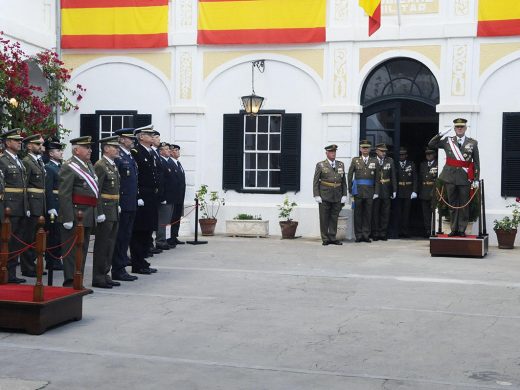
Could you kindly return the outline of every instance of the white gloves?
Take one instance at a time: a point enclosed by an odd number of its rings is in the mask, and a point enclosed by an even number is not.
[[[322,199],[321,196],[315,196],[314,198],[317,203],[322,203]]]
[[[137,202],[138,206],[140,207],[144,206],[144,201],[142,199],[138,199]]]
[[[121,206],[118,206],[118,213],[121,213]]]
[[[417,196],[416,192],[412,192],[411,197],[411,199],[416,199],[417,197]]]
[[[373,197],[373,199],[375,199],[379,198],[379,195],[378,194],[374,194]]]
[[[26,213],[27,217],[30,217],[31,215],[31,213],[28,209]]]
[[[72,229],[73,225],[73,222],[65,222],[64,224],[63,222],[63,227],[68,230]]]
[[[50,209],[49,211],[48,209],[48,214],[50,215],[54,215],[56,218],[58,215],[57,210],[55,209]]]
[[[477,180],[473,181],[473,182],[471,186],[472,188],[477,189],[479,188],[479,182],[480,181]]]
[[[393,192],[391,198],[391,199],[395,199],[396,197],[396,192]]]
[[[441,138],[448,134],[450,131],[451,133],[452,128],[448,128],[450,129],[447,129],[443,131],[440,133],[439,134]]]
[[[103,223],[106,219],[106,218],[105,214],[102,214],[97,216],[96,221],[98,223]]]
[[[165,201],[163,201],[159,204],[163,205],[167,204],[166,199]]]
[[[347,196],[342,196],[340,203],[345,204],[346,204],[348,200]]]

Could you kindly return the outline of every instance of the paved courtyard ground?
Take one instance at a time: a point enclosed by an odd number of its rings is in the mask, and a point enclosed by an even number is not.
[[[495,246],[485,259],[430,258],[427,241],[402,240],[323,247],[318,240],[294,240],[211,237],[208,245],[194,246],[185,245],[153,257],[153,264],[160,272],[110,290],[95,289],[95,293],[84,298],[83,319],[51,330],[40,336],[0,332],[0,389],[235,389],[292,389],[391,390],[520,389],[520,250],[498,250]],[[91,267],[87,267],[86,285],[90,286]]]

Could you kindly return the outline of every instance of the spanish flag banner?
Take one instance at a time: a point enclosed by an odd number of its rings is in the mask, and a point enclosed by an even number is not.
[[[376,32],[380,27],[381,23],[381,0],[359,0],[360,7],[364,9],[369,18],[369,36]]]
[[[62,31],[61,44],[62,48],[97,48],[112,49],[168,47],[168,0],[61,0]]]
[[[198,44],[271,44],[324,42],[326,38],[326,0],[199,0],[198,15]]]
[[[478,17],[478,27],[477,36],[503,36],[520,35],[520,0],[479,0]]]

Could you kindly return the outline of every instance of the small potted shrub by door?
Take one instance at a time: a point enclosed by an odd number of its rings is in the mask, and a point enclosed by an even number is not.
[[[283,203],[280,205],[278,205],[279,214],[279,218],[284,220],[279,221],[281,229],[282,239],[294,239],[298,223],[299,222],[291,220],[291,215],[293,208],[297,206],[297,202],[290,202],[288,196],[286,196]]]
[[[199,211],[202,215],[199,219],[199,223],[201,230],[202,236],[210,236],[214,235],[214,232],[217,221],[218,212],[221,206],[224,205],[224,198],[219,198],[218,191],[208,191],[208,185],[202,184],[200,188],[196,193],[196,197],[199,203]]]
[[[508,207],[513,208],[512,216],[506,216],[499,220],[494,220],[494,230],[497,236],[498,243],[498,247],[502,249],[513,249],[518,227],[520,223],[520,208],[518,204],[512,204],[507,206]],[[517,202],[519,201],[517,198]]]

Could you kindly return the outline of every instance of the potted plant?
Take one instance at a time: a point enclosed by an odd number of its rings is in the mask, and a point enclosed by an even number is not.
[[[262,220],[262,217],[259,215],[254,215],[244,213],[240,213],[231,220],[226,220],[226,234],[230,236],[259,237],[267,237],[269,234],[269,220]]]
[[[511,204],[506,207],[513,208],[512,216],[506,216],[499,220],[494,219],[494,230],[497,236],[498,244],[499,248],[504,249],[513,249],[518,227],[520,223],[520,206],[517,204]]]
[[[215,226],[217,222],[217,216],[220,208],[225,202],[224,198],[220,198],[217,191],[208,191],[208,186],[203,183],[195,195],[199,203],[199,209],[201,214],[201,218],[199,218],[199,223],[201,230],[202,236],[210,236],[214,235]]]
[[[295,201],[290,202],[288,196],[286,196],[282,204],[278,205],[279,215],[279,219],[285,219],[279,222],[281,229],[282,239],[294,239],[298,223],[297,221],[292,221],[291,214],[293,210],[297,205]]]

